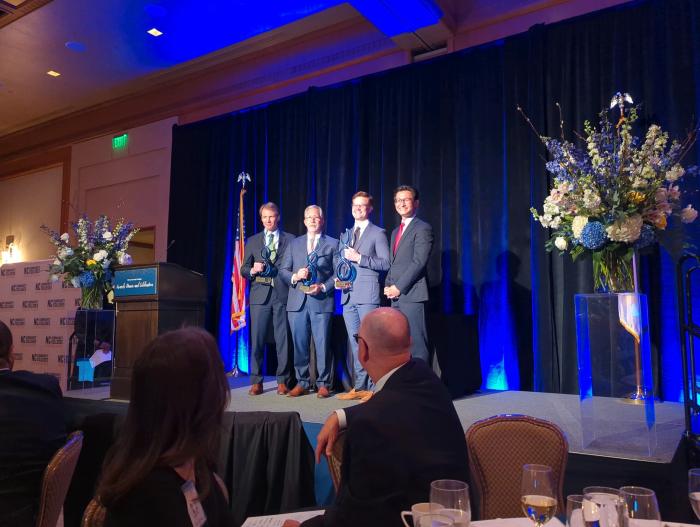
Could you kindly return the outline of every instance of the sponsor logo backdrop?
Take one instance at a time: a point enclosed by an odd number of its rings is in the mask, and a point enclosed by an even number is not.
[[[80,299],[80,289],[63,286],[62,281],[51,283],[48,271],[51,260],[8,264],[0,267],[0,319],[9,326],[13,334],[15,353],[15,369],[51,374],[57,377],[63,391],[67,390],[67,359],[69,338],[73,331],[75,312]]]

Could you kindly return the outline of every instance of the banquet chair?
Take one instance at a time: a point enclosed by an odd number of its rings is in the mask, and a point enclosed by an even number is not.
[[[564,511],[563,484],[568,452],[568,443],[562,431],[555,425],[547,421],[524,415],[498,415],[475,423],[466,431],[466,437],[474,502],[480,520],[522,516],[521,501],[521,490],[522,468],[524,464],[538,464],[547,465],[552,468],[552,482],[558,505],[557,511]]]
[[[48,464],[43,474],[40,499],[36,525],[40,527],[56,527],[62,512],[63,506],[75,469],[82,448],[83,434],[80,430],[69,434],[66,444],[57,451]]]
[[[84,512],[81,523],[81,527],[102,527],[104,524],[106,516],[106,508],[93,498],[89,503]]]
[[[345,432],[341,432],[338,436],[333,446],[330,456],[326,456],[332,482],[336,493],[337,493],[340,485],[342,461],[345,438]]]

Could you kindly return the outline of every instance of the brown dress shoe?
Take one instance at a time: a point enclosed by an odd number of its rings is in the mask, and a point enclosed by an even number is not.
[[[317,395],[318,398],[328,398],[330,395],[328,388],[324,386],[322,386],[318,388]]]
[[[286,395],[289,391],[285,383],[280,383],[278,384],[277,393],[279,395]]]
[[[250,386],[252,387],[249,390],[248,394],[252,396],[254,396],[259,395],[263,393],[263,387],[262,383],[256,383]]]
[[[308,389],[303,388],[301,385],[296,385],[295,388],[288,392],[287,396],[292,397],[296,397],[309,394]]]

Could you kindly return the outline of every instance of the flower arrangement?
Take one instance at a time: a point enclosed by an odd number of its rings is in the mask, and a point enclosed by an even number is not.
[[[698,174],[698,166],[683,168],[680,162],[696,141],[697,130],[692,130],[683,141],[669,141],[668,133],[655,124],[650,125],[643,139],[632,135],[632,127],[638,118],[636,106],[625,111],[625,102],[634,103],[629,95],[617,93],[612,99],[610,109],[619,106],[620,116],[616,125],[608,119],[609,110],[600,111],[598,127],[586,120],[584,136],[578,135],[579,143],[575,144],[564,139],[563,122],[560,118],[561,139],[541,136],[524,113],[519,109],[547,149],[552,159],[546,163],[546,169],[553,177],[552,186],[541,213],[532,207],[531,214],[543,227],[551,229],[551,236],[546,243],[546,250],[558,249],[561,255],[568,251],[573,260],[587,252],[593,257],[594,288],[599,291],[630,291],[634,289],[632,262],[634,251],[655,244],[661,231],[667,230],[670,216],[678,216],[683,223],[692,223],[699,213],[689,204],[684,207],[680,183],[683,177]]]
[[[54,260],[49,269],[52,281],[58,281],[62,276],[65,283],[69,283],[74,287],[80,287],[82,292],[81,307],[88,309],[98,309],[102,307],[103,295],[112,291],[113,266],[116,262],[122,265],[132,264],[132,257],[126,252],[131,239],[139,231],[132,224],[120,220],[112,227],[107,216],[99,216],[93,223],[84,214],[72,225],[78,245],[71,246],[69,233],[60,234],[44,225],[40,227],[50,238],[57,250]]]

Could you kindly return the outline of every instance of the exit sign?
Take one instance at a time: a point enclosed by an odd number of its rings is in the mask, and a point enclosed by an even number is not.
[[[128,145],[128,134],[124,132],[124,134],[113,137],[112,144],[113,150],[125,150]]]

